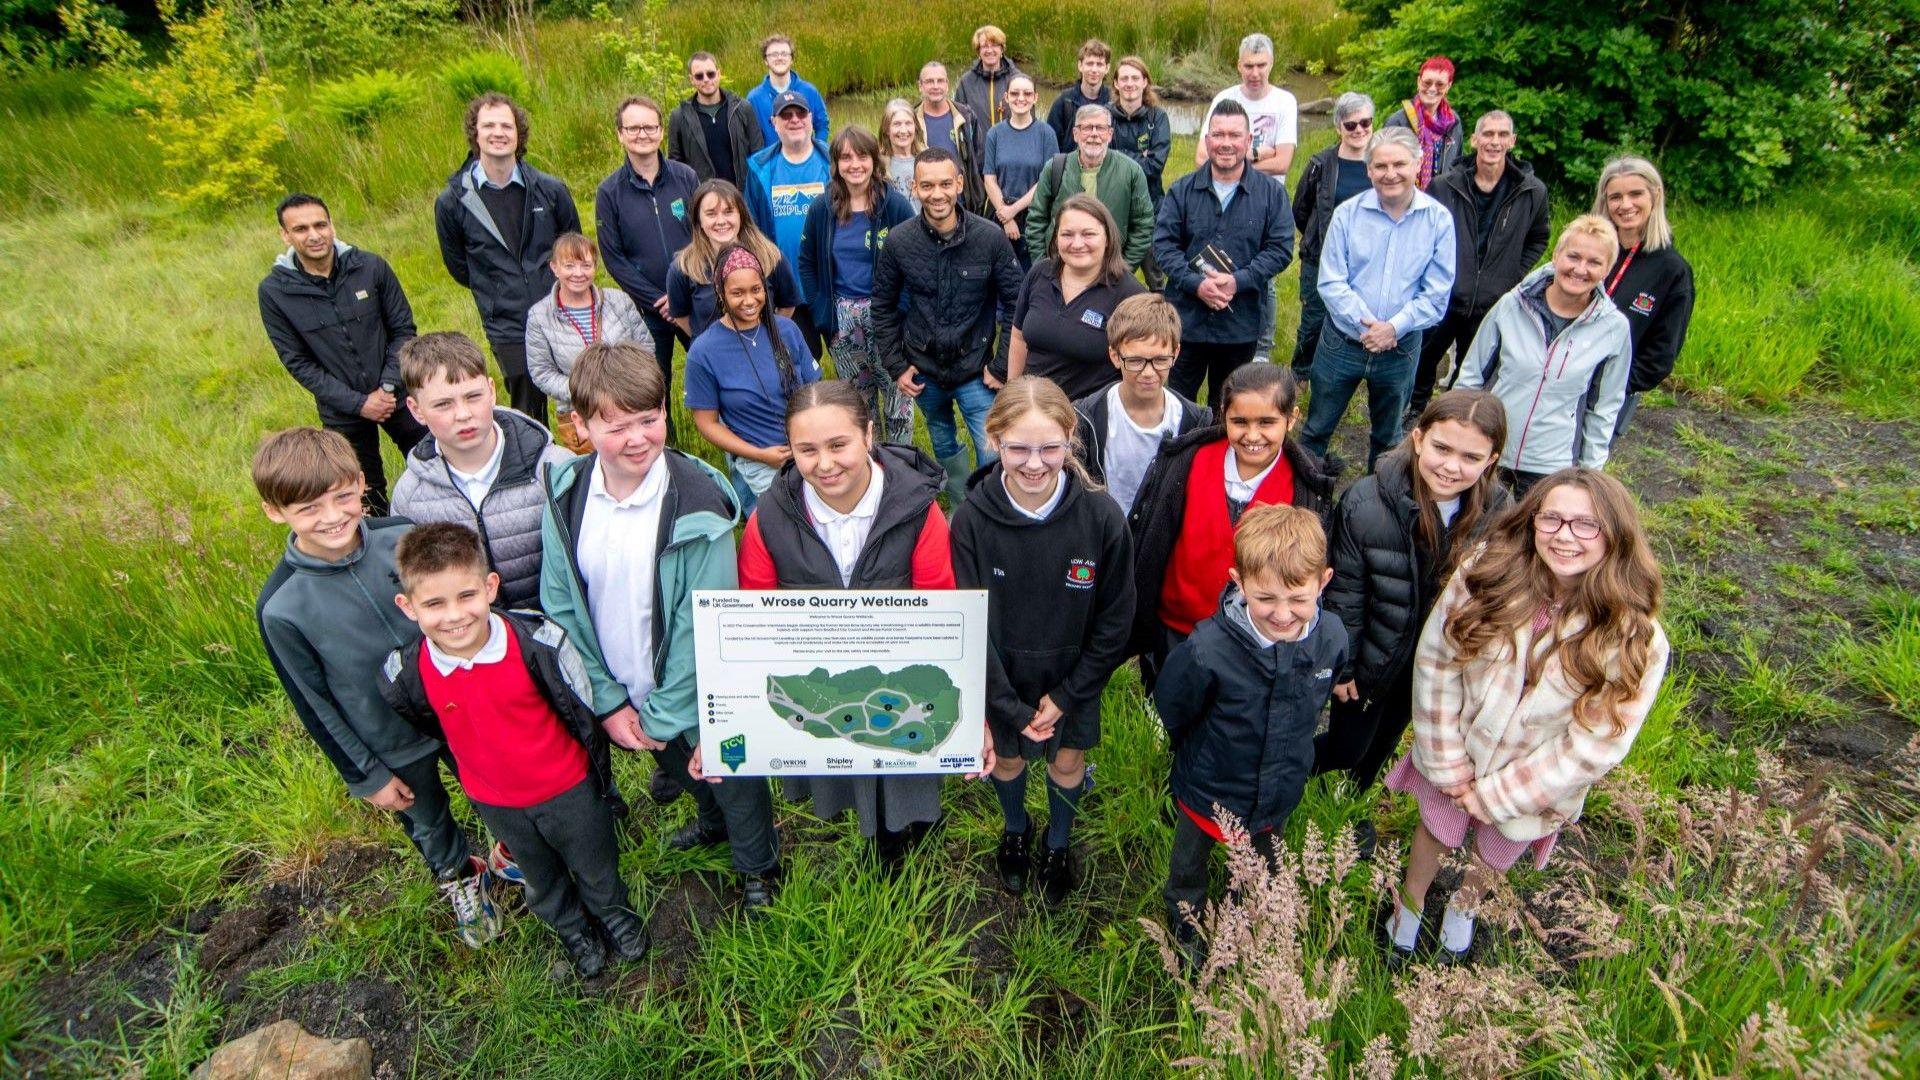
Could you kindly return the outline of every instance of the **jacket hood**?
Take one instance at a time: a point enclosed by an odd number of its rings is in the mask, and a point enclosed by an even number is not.
[[[664,465],[670,469],[670,492],[673,496],[675,515],[669,542],[676,544],[696,539],[715,540],[733,529],[740,519],[739,507],[730,481],[716,469],[702,460],[675,449],[663,447]],[[567,498],[576,486],[584,483],[597,463],[597,452],[551,467],[549,483],[555,502]],[[691,482],[702,477],[712,482],[707,484]]]
[[[299,262],[295,249],[291,245],[277,257],[272,265],[275,270],[283,269],[305,274]],[[336,265],[356,248],[336,238],[334,245]]]
[[[545,427],[524,414],[505,406],[494,406],[492,419],[499,427],[505,444],[497,484],[517,481],[531,475],[553,438]],[[442,459],[436,440],[430,435],[416,444],[407,456],[407,471],[415,474],[421,482],[437,487],[450,487],[447,471],[439,467]]]
[[[1398,507],[1402,501],[1413,499],[1412,476],[1413,464],[1411,452],[1403,447],[1396,447],[1376,460],[1374,473],[1380,494],[1389,506]]]
[[[994,73],[988,73],[985,69],[983,61],[977,57],[969,67],[965,74],[971,74],[983,79],[993,79],[1006,80],[1018,74],[1023,74],[1010,57],[1003,54],[999,67]]]
[[[1546,291],[1554,276],[1553,266],[1550,261],[1529,273],[1517,287],[1524,303],[1539,310],[1546,310]],[[1573,322],[1583,324],[1591,320],[1602,310],[1617,310],[1603,289],[1597,286],[1590,295],[1588,304]]]
[[[985,516],[999,524],[1014,528],[1023,528],[1045,524],[1023,513],[1013,502],[1006,489],[1001,462],[997,460],[976,470],[968,477],[966,502],[977,503],[978,510]],[[1062,469],[1059,482],[1066,486],[1053,515],[1060,515],[1087,491],[1085,487],[1070,465]]]

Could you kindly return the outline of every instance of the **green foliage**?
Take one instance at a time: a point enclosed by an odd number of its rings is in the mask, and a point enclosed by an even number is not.
[[[421,95],[420,79],[411,74],[397,74],[390,70],[379,69],[363,72],[316,87],[312,95],[312,102],[322,113],[363,134],[376,120],[400,111],[417,101]]]
[[[156,103],[155,99],[136,84],[132,76],[123,71],[108,69],[101,72],[87,84],[85,93],[91,110],[103,116],[121,117],[134,116],[144,109],[151,109]]]
[[[258,6],[258,28],[269,59],[279,68],[304,68],[309,75],[325,73],[347,64],[362,65],[399,59],[423,38],[450,27],[459,11],[457,0],[270,0]]]
[[[495,52],[478,52],[454,59],[440,69],[439,78],[458,100],[464,103],[483,93],[500,92],[523,102],[528,97],[528,81],[518,61],[506,54]]]
[[[651,97],[665,108],[685,83],[683,59],[667,46],[660,33],[661,21],[666,11],[666,0],[643,0],[637,23],[615,14],[607,3],[596,3],[592,10],[593,19],[603,27],[599,35],[600,47],[617,62],[628,86]]]
[[[1906,592],[1889,592],[1875,600],[1870,610],[1868,628],[1872,635],[1866,642],[1849,636],[1835,648],[1835,670],[1843,680],[1864,683],[1897,714],[1920,724],[1920,595]]]
[[[152,125],[150,136],[161,148],[164,165],[175,185],[165,194],[185,206],[197,209],[224,207],[268,194],[277,187],[278,173],[267,154],[287,137],[278,112],[280,87],[264,74],[249,72],[249,57],[232,38],[225,9],[215,4],[191,20],[179,19],[175,0],[161,0],[160,9],[174,47],[166,63],[132,78],[134,86],[154,101],[138,113]]]

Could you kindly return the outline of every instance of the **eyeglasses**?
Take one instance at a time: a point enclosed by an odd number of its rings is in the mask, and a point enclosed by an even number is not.
[[[1451,85],[1447,80],[1441,79],[1423,79],[1418,82],[1419,88],[1425,90],[1445,90]]]
[[[624,135],[649,136],[659,135],[663,129],[657,124],[649,125],[623,125],[618,128],[619,132]]]
[[[1568,518],[1552,512],[1540,512],[1535,515],[1533,520],[1536,531],[1543,536],[1551,536],[1560,532],[1563,527],[1569,529],[1575,538],[1586,540],[1596,539],[1601,535],[1602,525],[1598,520],[1588,517],[1580,517]]]
[[[1178,358],[1173,355],[1143,356],[1132,356],[1122,355],[1120,359],[1124,370],[1128,372],[1137,373],[1149,366],[1162,373],[1171,370]]]
[[[1340,125],[1342,129],[1351,132],[1356,132],[1369,129],[1373,123],[1373,117],[1366,117],[1355,120],[1342,121]]]
[[[691,74],[691,78],[696,81],[705,81],[718,79],[719,76],[717,71],[710,71],[708,72],[695,72]]]
[[[1037,446],[1014,443],[1005,444],[1001,448],[1001,457],[1011,464],[1018,465],[1037,458],[1047,465],[1056,465],[1064,462],[1069,448],[1066,442],[1051,442]]]

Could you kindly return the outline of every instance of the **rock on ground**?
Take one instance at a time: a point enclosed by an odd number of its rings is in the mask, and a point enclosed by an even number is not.
[[[371,1046],[366,1039],[329,1039],[309,1033],[298,1022],[283,1019],[266,1025],[221,1046],[190,1075],[192,1080],[367,1080],[372,1076]]]

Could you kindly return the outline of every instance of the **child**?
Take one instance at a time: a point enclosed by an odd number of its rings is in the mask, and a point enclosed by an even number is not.
[[[1346,662],[1348,635],[1338,619],[1322,618],[1318,599],[1332,575],[1320,520],[1311,511],[1279,504],[1249,508],[1234,531],[1230,582],[1213,613],[1170,653],[1153,695],[1174,752],[1169,785],[1178,810],[1164,895],[1170,927],[1191,958],[1197,950],[1194,922],[1206,898],[1209,854],[1223,835],[1214,817],[1222,810],[1234,816],[1261,853],[1269,858],[1311,772],[1316,719],[1330,697],[1334,675]]]
[[[452,766],[441,743],[412,729],[378,694],[377,674],[387,653],[416,641],[420,632],[392,604],[398,588],[393,551],[409,524],[402,519],[364,519],[365,481],[351,445],[336,432],[296,427],[267,436],[255,454],[250,471],[267,517],[291,530],[285,552],[260,593],[255,613],[268,657],[301,722],[347,784],[348,793],[396,816],[436,877],[455,914],[458,937],[475,948],[497,935],[500,923],[492,901],[492,879],[452,817],[437,766],[443,758]]]
[[[741,589],[953,589],[947,521],[934,501],[946,476],[939,466],[914,446],[874,445],[870,394],[845,381],[836,380],[802,385],[787,404],[786,437],[794,453],[746,523],[739,560]],[[788,799],[811,799],[815,814],[829,820],[851,807],[883,866],[893,869],[940,818],[941,776],[789,777],[784,786]]]
[[[1191,432],[1163,445],[1142,485],[1130,520],[1135,544],[1136,613],[1132,651],[1142,654],[1142,669],[1148,685],[1172,648],[1215,610],[1233,564],[1233,530],[1242,513],[1253,504],[1294,505],[1324,517],[1330,509],[1334,475],[1319,458],[1304,450],[1292,438],[1297,388],[1287,368],[1265,363],[1248,363],[1231,372],[1221,392],[1223,424]]]
[[[431,433],[408,454],[407,468],[395,487],[394,511],[418,522],[457,522],[475,527],[484,538],[490,568],[501,576],[500,603],[509,608],[538,606],[540,555],[540,521],[545,498],[539,483],[541,471],[574,456],[555,444],[545,428],[522,413],[495,405],[495,388],[479,346],[459,332],[433,332],[413,338],[400,348],[400,366],[407,393],[406,407]]]
[[[1078,414],[1076,453],[1092,482],[1103,485],[1125,515],[1131,513],[1146,473],[1165,441],[1210,425],[1211,412],[1174,392],[1165,382],[1179,353],[1181,326],[1177,310],[1162,294],[1150,293],[1122,299],[1107,321],[1108,357],[1120,374],[1120,382],[1073,403]]]
[[[568,232],[555,239],[549,264],[556,285],[529,309],[525,331],[528,375],[543,394],[555,401],[556,435],[569,451],[584,452],[589,448],[573,422],[565,380],[580,349],[597,341],[633,341],[652,351],[652,337],[633,300],[620,289],[595,287],[596,259],[594,244],[579,232]]]
[[[992,778],[1005,820],[997,861],[1002,886],[1015,895],[1025,890],[1034,830],[1025,807],[1026,759],[1046,759],[1049,817],[1037,877],[1047,904],[1059,904],[1075,885],[1069,854],[1070,830],[1080,802],[1092,784],[1085,753],[1099,744],[1101,697],[1112,671],[1125,660],[1134,607],[1131,540],[1117,504],[1098,494],[1074,455],[1073,436],[1078,417],[1063,391],[1044,377],[1014,377],[1000,390],[984,424],[999,460],[976,473],[952,523],[955,576],[960,587],[989,589],[988,723],[996,752]]]
[[[628,750],[651,750],[661,769],[695,797],[699,818],[668,839],[675,850],[731,841],[733,867],[744,877],[744,901],[751,912],[770,905],[779,861],[769,790],[764,781],[737,780],[716,786],[699,783],[691,593],[696,589],[730,589],[738,585],[732,532],[739,515],[728,482],[710,465],[665,445],[666,378],[649,352],[633,343],[601,343],[583,349],[569,377],[570,400],[595,452],[548,470],[540,594],[546,614],[564,629],[583,659],[592,688],[592,708],[613,744]]]
[[[1575,467],[1552,474],[1537,484],[1499,521],[1446,587],[1418,642],[1413,683],[1413,750],[1388,773],[1386,787],[1415,795],[1421,814],[1395,910],[1386,924],[1390,962],[1403,964],[1417,944],[1422,911],[1443,850],[1464,845],[1470,828],[1476,841],[1463,883],[1446,908],[1436,956],[1446,963],[1463,959],[1472,941],[1475,910],[1491,881],[1531,849],[1535,866],[1543,866],[1563,826],[1579,818],[1587,791],[1625,757],[1656,698],[1668,662],[1668,642],[1658,621],[1663,583],[1630,497],[1619,481],[1595,470]]]
[[[643,960],[651,941],[619,874],[614,818],[626,811],[613,787],[606,739],[585,697],[591,694],[580,658],[558,625],[531,613],[491,611],[499,592],[499,574],[490,572],[477,534],[462,524],[439,522],[419,526],[403,535],[395,554],[402,591],[394,600],[426,637],[391,651],[382,669],[381,696],[422,735],[446,742],[458,767],[458,779],[483,823],[516,854],[529,908],[560,936],[580,977],[592,979],[606,967],[606,948],[588,913],[600,923],[622,961]]]
[[[1378,459],[1375,472],[1346,489],[1336,507],[1331,541],[1334,575],[1324,605],[1342,621],[1349,635],[1350,667],[1337,678],[1328,731],[1316,741],[1315,773],[1346,769],[1364,794],[1396,751],[1411,716],[1413,654],[1420,630],[1451,573],[1453,558],[1512,503],[1495,470],[1506,436],[1506,414],[1499,398],[1483,391],[1455,390],[1429,401],[1401,446]],[[1360,821],[1358,843],[1364,857],[1372,852],[1375,840],[1371,816]]]

